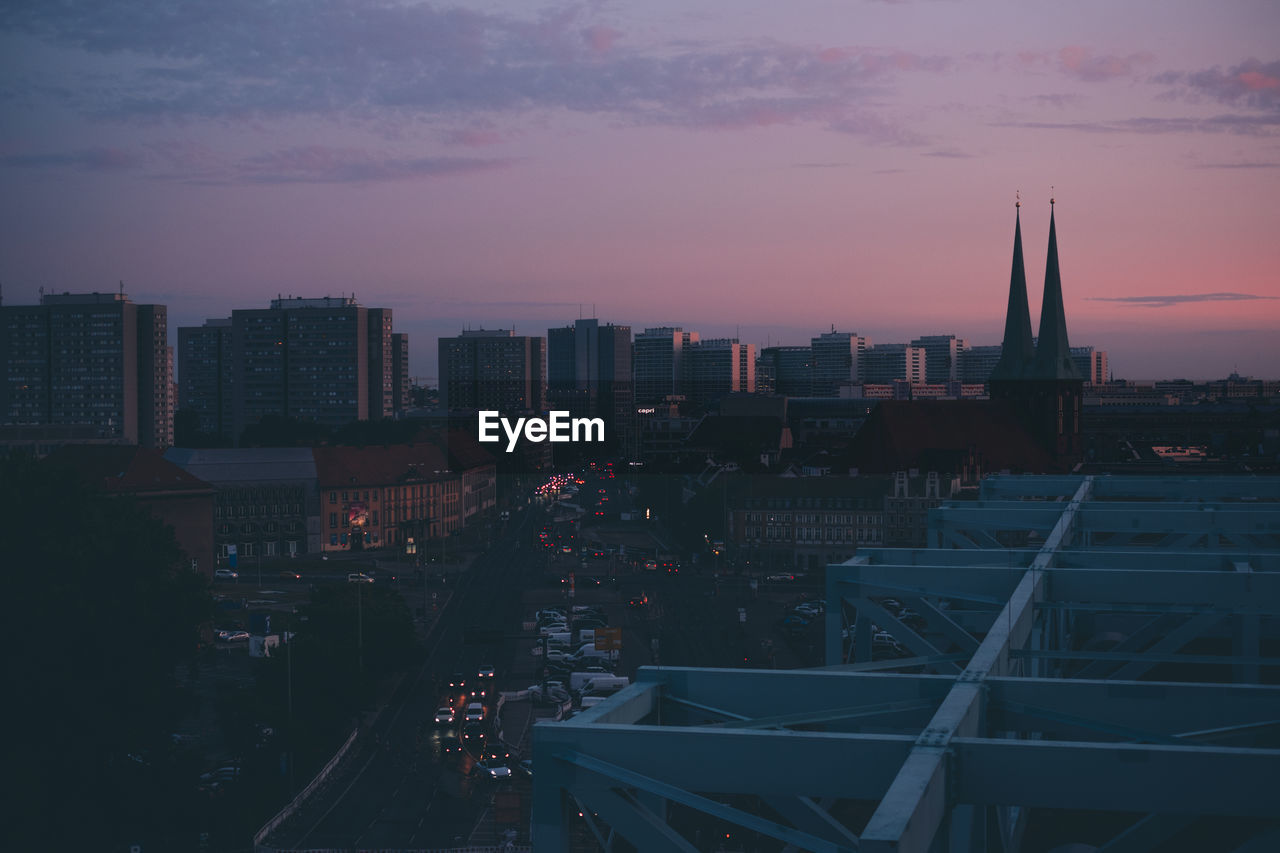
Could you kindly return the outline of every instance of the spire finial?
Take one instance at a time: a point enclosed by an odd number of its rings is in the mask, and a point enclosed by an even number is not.
[[[1051,185],[1051,197],[1050,201],[1051,207],[1055,204],[1055,190],[1053,185]]]
[[[1015,191],[1015,208],[1020,208],[1020,189]]]

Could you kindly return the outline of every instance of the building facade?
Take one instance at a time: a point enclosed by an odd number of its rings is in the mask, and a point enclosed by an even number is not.
[[[694,403],[704,405],[731,393],[755,393],[755,346],[751,344],[742,344],[735,338],[702,340],[689,346],[684,353],[681,389],[683,396]]]
[[[629,438],[633,432],[632,344],[630,327],[600,323],[594,318],[576,320],[573,325],[548,330],[547,345],[548,375],[547,404],[549,408],[567,410],[577,417],[600,418],[604,421],[606,444],[616,447],[630,446]]]
[[[839,396],[840,386],[869,380],[864,378],[864,356],[871,347],[870,338],[852,333],[842,333],[834,331],[812,338],[811,343],[813,369],[812,376],[812,396],[833,397]]]
[[[411,383],[409,360],[409,348],[408,335],[404,333],[393,333],[391,338],[392,356],[391,368],[392,404],[392,414],[398,416],[412,406],[410,391]]]
[[[496,410],[505,414],[544,410],[547,370],[546,337],[517,336],[513,330],[469,330],[456,337],[441,337],[438,342],[441,402],[446,411]]]
[[[925,381],[932,384],[939,384],[960,380],[959,367],[959,356],[967,347],[966,341],[953,335],[933,335],[919,337],[911,341],[910,345],[924,350],[926,363]]]
[[[813,396],[814,379],[814,347],[794,346],[765,347],[760,354],[760,366],[766,366],[772,377],[772,392],[782,396],[795,397],[806,397]],[[759,385],[759,367],[756,384]]]
[[[862,355],[861,381],[868,384],[889,384],[899,379],[913,385],[924,383],[927,370],[926,352],[923,348],[906,344],[881,344],[870,348]]]
[[[647,328],[635,336],[632,357],[634,399],[640,405],[651,405],[663,403],[669,397],[679,395],[682,376],[684,356],[689,347],[699,342],[699,332],[687,332],[679,327]]]
[[[200,327],[178,327],[178,369],[180,378],[178,401],[178,410],[195,414],[200,432],[229,443],[235,439],[232,398],[233,388],[232,326],[230,319],[209,319]]]
[[[172,442],[171,364],[167,341],[167,307],[135,304],[122,292],[108,293],[42,295],[39,306],[0,306],[0,426],[18,428],[53,428],[72,431],[88,439],[163,448]]]

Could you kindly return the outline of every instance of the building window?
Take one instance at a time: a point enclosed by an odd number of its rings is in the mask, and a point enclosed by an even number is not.
[[[337,499],[337,493],[332,491],[331,490],[329,497],[329,501],[331,504],[336,503]]]
[[[348,543],[348,536],[346,533],[342,533],[339,537],[340,543],[342,546],[346,546]]]
[[[337,514],[331,512],[329,515],[329,528],[336,528],[337,524]]]
[[[272,557],[277,556],[278,544],[276,541],[267,541],[265,544],[265,556]]]

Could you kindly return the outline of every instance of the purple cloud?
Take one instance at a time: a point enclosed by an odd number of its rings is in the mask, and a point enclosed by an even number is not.
[[[353,148],[336,148],[321,146],[306,146],[281,150],[246,159],[238,165],[238,176],[241,181],[252,183],[367,183],[462,174],[505,167],[510,161],[452,157],[399,158]]]
[[[135,168],[142,164],[142,158],[135,154],[116,148],[93,148],[67,152],[16,154],[0,157],[0,166],[29,169],[60,168],[71,168],[88,171],[121,171]]]
[[[84,75],[59,90],[63,103],[86,114],[117,120],[252,119],[327,116],[353,120],[377,131],[439,117],[487,115],[497,111],[555,110],[615,114],[631,122],[716,129],[808,122],[881,141],[901,143],[912,136],[883,115],[867,120],[872,100],[892,79],[907,73],[942,73],[954,65],[951,59],[902,51],[801,47],[765,41],[721,48],[680,42],[655,53],[627,49],[625,33],[594,21],[591,6],[577,6],[524,19],[463,9],[392,3],[355,4],[352,0],[319,0],[306,4],[229,0],[214,5],[174,4],[160,0],[124,0],[108,5],[73,1],[65,3],[9,3],[0,10],[0,33],[29,35],[49,45],[140,61],[139,68],[100,78]],[[471,144],[462,131],[457,144]]]

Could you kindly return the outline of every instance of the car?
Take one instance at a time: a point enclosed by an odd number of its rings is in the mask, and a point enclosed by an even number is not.
[[[283,570],[279,572],[279,576],[281,579],[292,580],[300,580],[302,576],[298,572],[290,570]]]
[[[765,579],[767,582],[782,583],[795,581],[796,576],[792,573],[775,573],[766,576]]]
[[[226,636],[219,638],[224,642],[232,643],[237,642],[247,642],[250,638],[248,631],[239,630],[226,632]]]
[[[346,580],[350,583],[373,583],[374,579],[368,575],[360,572],[349,573]]]
[[[495,676],[495,668],[491,665],[482,665],[478,668],[477,677],[481,679],[493,679]]]
[[[658,567],[658,562],[654,559],[646,559],[643,564],[643,569],[647,571],[656,571]]]
[[[648,605],[648,596],[635,596],[628,599],[627,604],[628,607],[634,609],[642,609]]]
[[[806,602],[798,605],[794,608],[794,613],[810,618],[815,618],[823,615],[825,611],[824,607],[814,602]]]
[[[455,672],[451,675],[447,685],[450,690],[460,690],[465,689],[466,684],[465,677],[460,673]]]
[[[446,706],[440,706],[435,713],[434,721],[436,725],[453,725],[456,721],[456,712],[452,707]]]
[[[531,759],[524,759],[519,762],[517,766],[517,770],[531,780],[533,776],[533,763]]]
[[[239,577],[238,572],[230,569],[217,569],[214,573],[215,579],[226,580],[235,580]]]
[[[471,689],[469,693],[470,698],[481,702],[487,698],[487,688],[476,683]]]
[[[468,723],[477,723],[483,721],[486,715],[486,710],[484,705],[480,702],[471,702],[466,706],[464,719]]]
[[[472,769],[472,773],[496,780],[509,779],[512,774],[511,770],[503,761],[495,759],[486,759],[475,764]]]
[[[470,723],[464,726],[462,740],[464,745],[470,747],[477,747],[482,746],[487,736],[487,732],[483,724],[479,723]]]
[[[566,554],[572,554],[574,549],[571,545],[561,545],[561,553]]]
[[[456,729],[449,728],[432,736],[432,742],[436,747],[440,756],[457,756],[462,753],[463,745]]]

